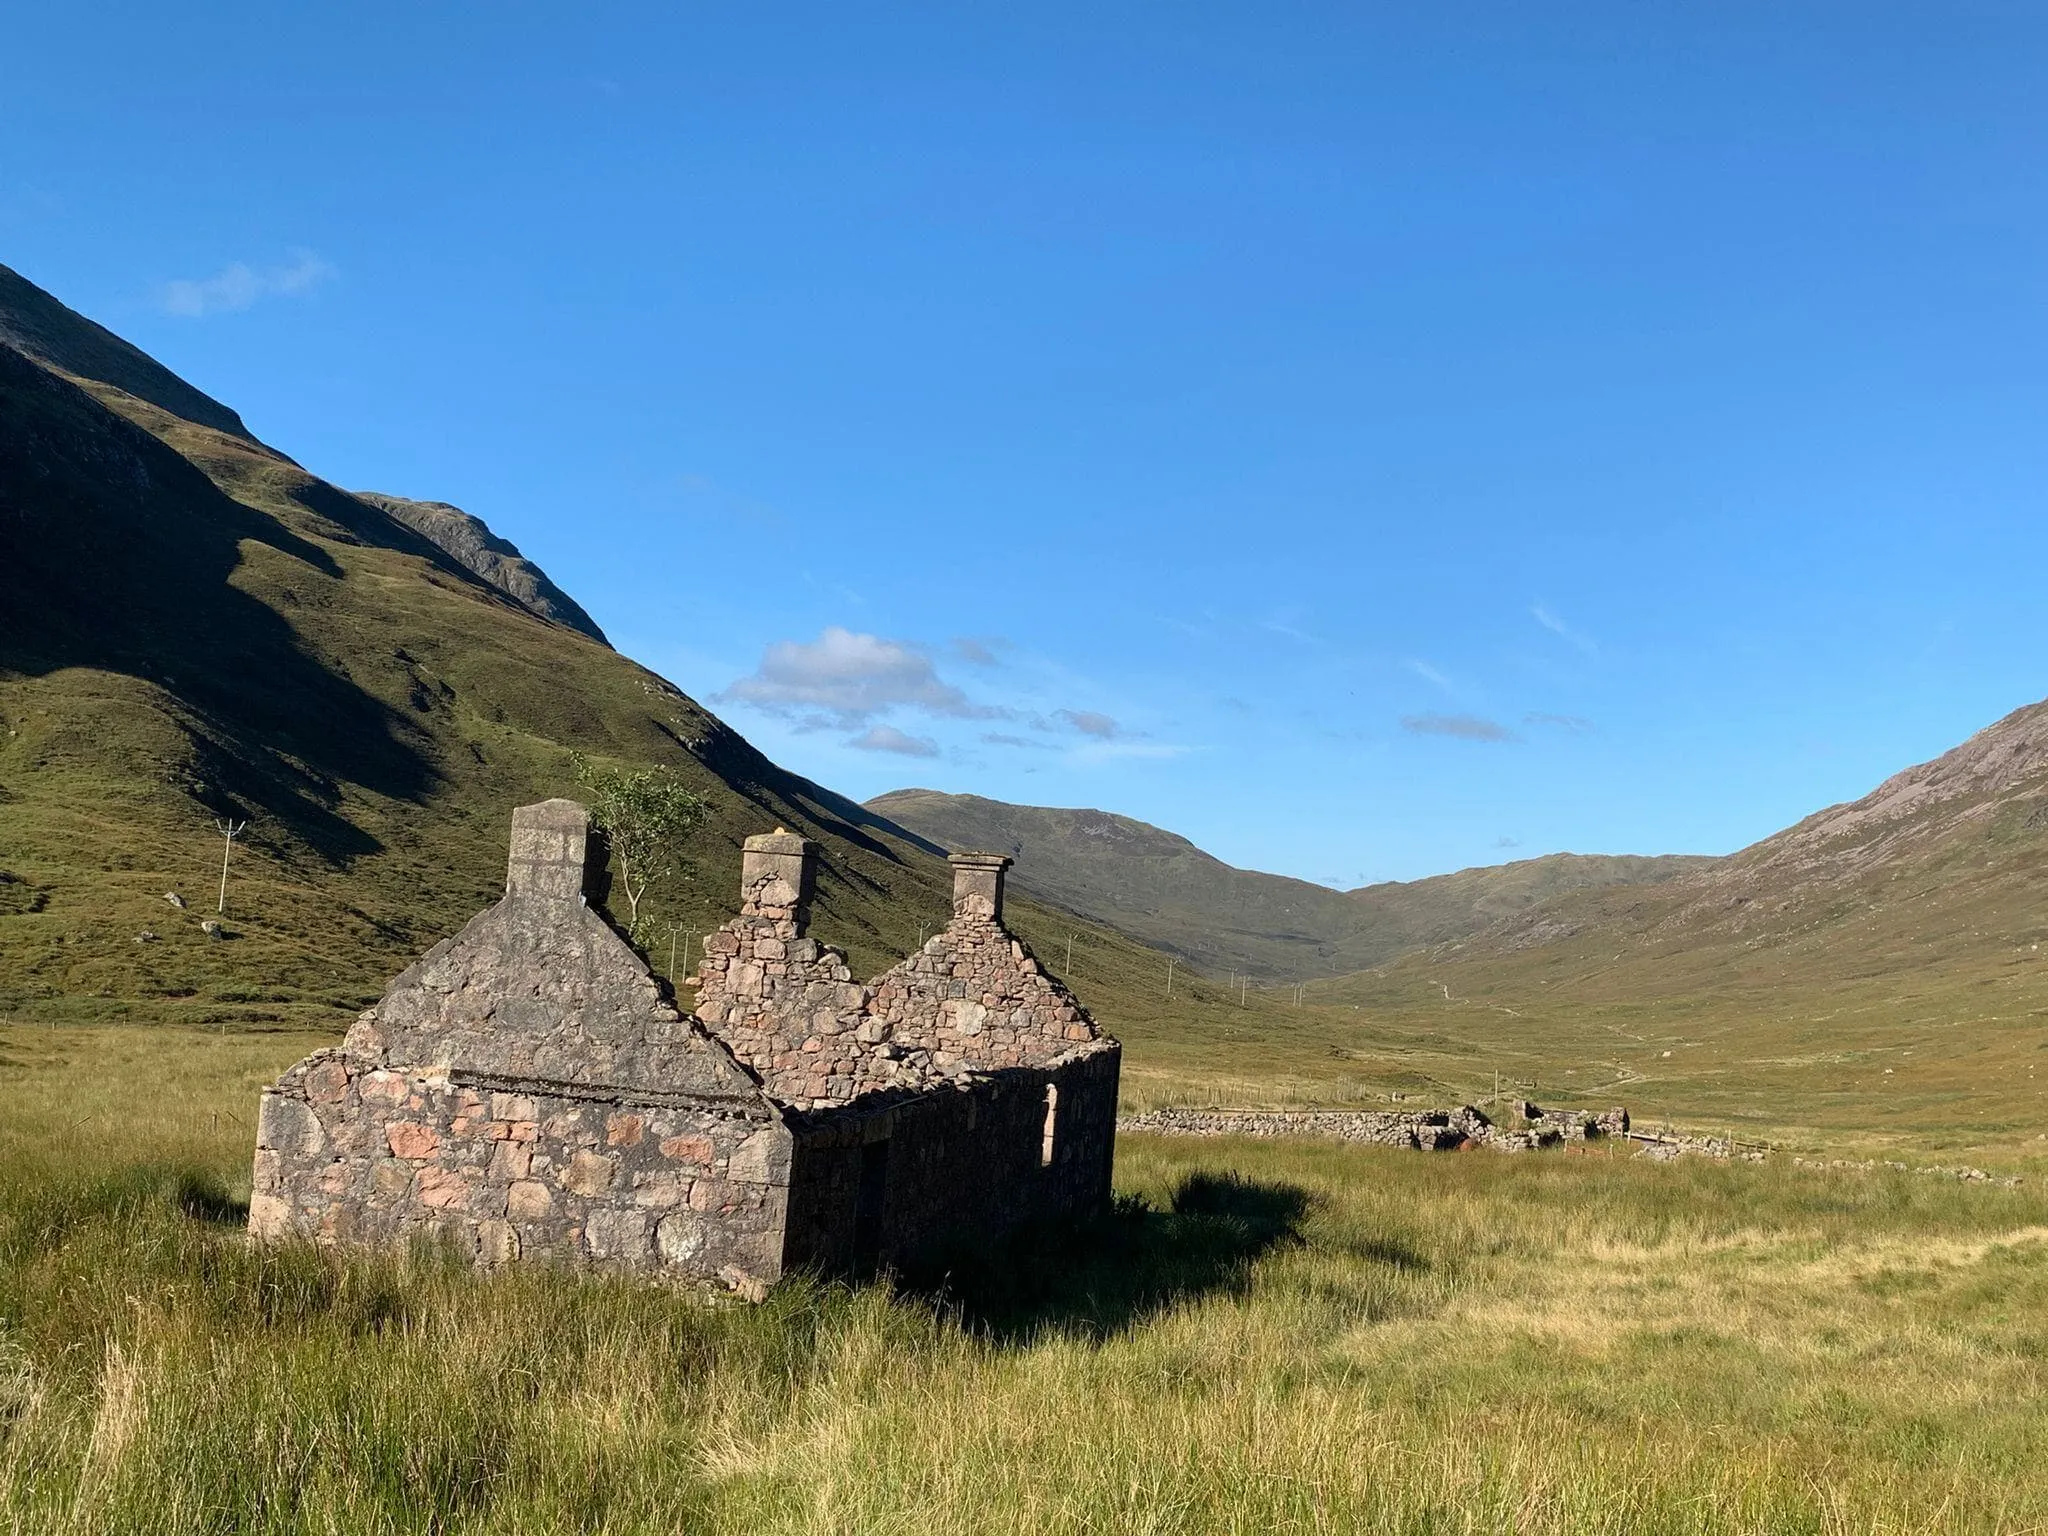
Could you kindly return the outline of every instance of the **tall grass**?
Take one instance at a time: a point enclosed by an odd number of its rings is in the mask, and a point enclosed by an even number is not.
[[[2048,1520],[2048,1424],[2039,1407],[2048,1342],[2048,1203],[2037,1195],[1918,1179],[1579,1158],[1436,1157],[1308,1144],[1189,1144],[1129,1138],[1123,1149],[1118,1215],[1089,1235],[1033,1242],[929,1292],[789,1284],[756,1309],[534,1268],[481,1277],[429,1250],[373,1258],[244,1245],[234,1190],[217,1170],[189,1162],[5,1166],[0,1188],[0,1521],[21,1532],[1191,1532],[1196,1531],[1605,1532],[2021,1530]]]
[[[915,1290],[789,1283],[756,1309],[530,1267],[482,1277],[430,1250],[379,1256],[250,1249],[240,1238],[254,1086],[305,1049],[307,1040],[153,1031],[0,1030],[0,1531],[357,1533],[1410,1531],[1415,1532],[2020,1531],[2048,1526],[2048,1197],[1928,1178],[1575,1156],[1435,1156],[1330,1145],[1124,1140],[1117,1215],[1077,1238],[1042,1235]]]

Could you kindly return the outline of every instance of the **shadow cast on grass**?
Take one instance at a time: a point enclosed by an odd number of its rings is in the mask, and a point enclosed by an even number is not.
[[[240,1229],[247,1226],[250,1208],[248,1200],[234,1198],[212,1177],[187,1171],[178,1176],[175,1192],[176,1205],[185,1216],[210,1225]]]
[[[1165,1211],[1136,1196],[1119,1197],[1111,1211],[1089,1224],[1028,1227],[1000,1245],[956,1258],[942,1273],[904,1276],[906,1292],[927,1298],[959,1318],[965,1328],[1005,1344],[1020,1344],[1055,1335],[1103,1341],[1181,1304],[1208,1296],[1246,1294],[1259,1259],[1277,1248],[1298,1244],[1311,1198],[1300,1188],[1227,1174],[1194,1173],[1179,1182]]]

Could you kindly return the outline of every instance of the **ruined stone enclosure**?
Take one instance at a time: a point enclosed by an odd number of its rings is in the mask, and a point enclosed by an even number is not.
[[[337,1046],[306,1057],[262,1093],[249,1227],[255,1236],[375,1246],[439,1237],[487,1264],[531,1257],[715,1283],[754,1297],[794,1268],[845,1274],[930,1263],[1036,1220],[1085,1217],[1108,1202],[1121,1049],[1002,924],[1005,857],[956,854],[954,917],[915,954],[870,983],[855,983],[842,954],[807,935],[816,847],[783,831],[746,840],[738,916],[705,939],[696,1015],[681,1013],[633,950],[586,901],[588,822],[583,806],[557,799],[515,811],[505,896],[399,976]]]

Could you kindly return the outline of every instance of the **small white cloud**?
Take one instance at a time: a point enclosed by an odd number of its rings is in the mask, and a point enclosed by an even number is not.
[[[1117,720],[1099,712],[1062,709],[1055,712],[1055,716],[1082,734],[1104,740],[1115,738],[1121,733]]]
[[[336,275],[334,267],[309,250],[293,250],[286,265],[260,269],[236,261],[209,278],[173,280],[164,284],[159,295],[160,307],[169,315],[190,318],[247,310],[265,298],[302,296]]]
[[[834,626],[826,628],[815,642],[778,641],[768,647],[756,672],[733,683],[720,697],[747,703],[777,713],[807,717],[822,712],[836,719],[841,728],[856,727],[895,707],[908,707],[941,717],[986,719],[1003,717],[1001,710],[973,704],[962,691],[939,678],[929,657],[911,645]]]
[[[908,756],[928,758],[939,756],[939,748],[936,742],[928,738],[913,737],[884,723],[869,728],[864,734],[849,741],[848,745],[860,750],[893,753]]]

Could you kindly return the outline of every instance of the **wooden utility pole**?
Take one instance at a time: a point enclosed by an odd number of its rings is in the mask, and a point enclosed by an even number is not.
[[[1177,958],[1169,955],[1166,978],[1166,996],[1170,1000],[1173,994],[1173,973]]]
[[[1074,935],[1071,931],[1067,936],[1066,947],[1066,962],[1065,975],[1071,976],[1073,967],[1073,949]]]
[[[217,912],[224,915],[229,862],[234,839],[247,829],[248,823],[246,819],[238,824],[231,818],[217,820],[216,827],[224,835],[224,851]]]

